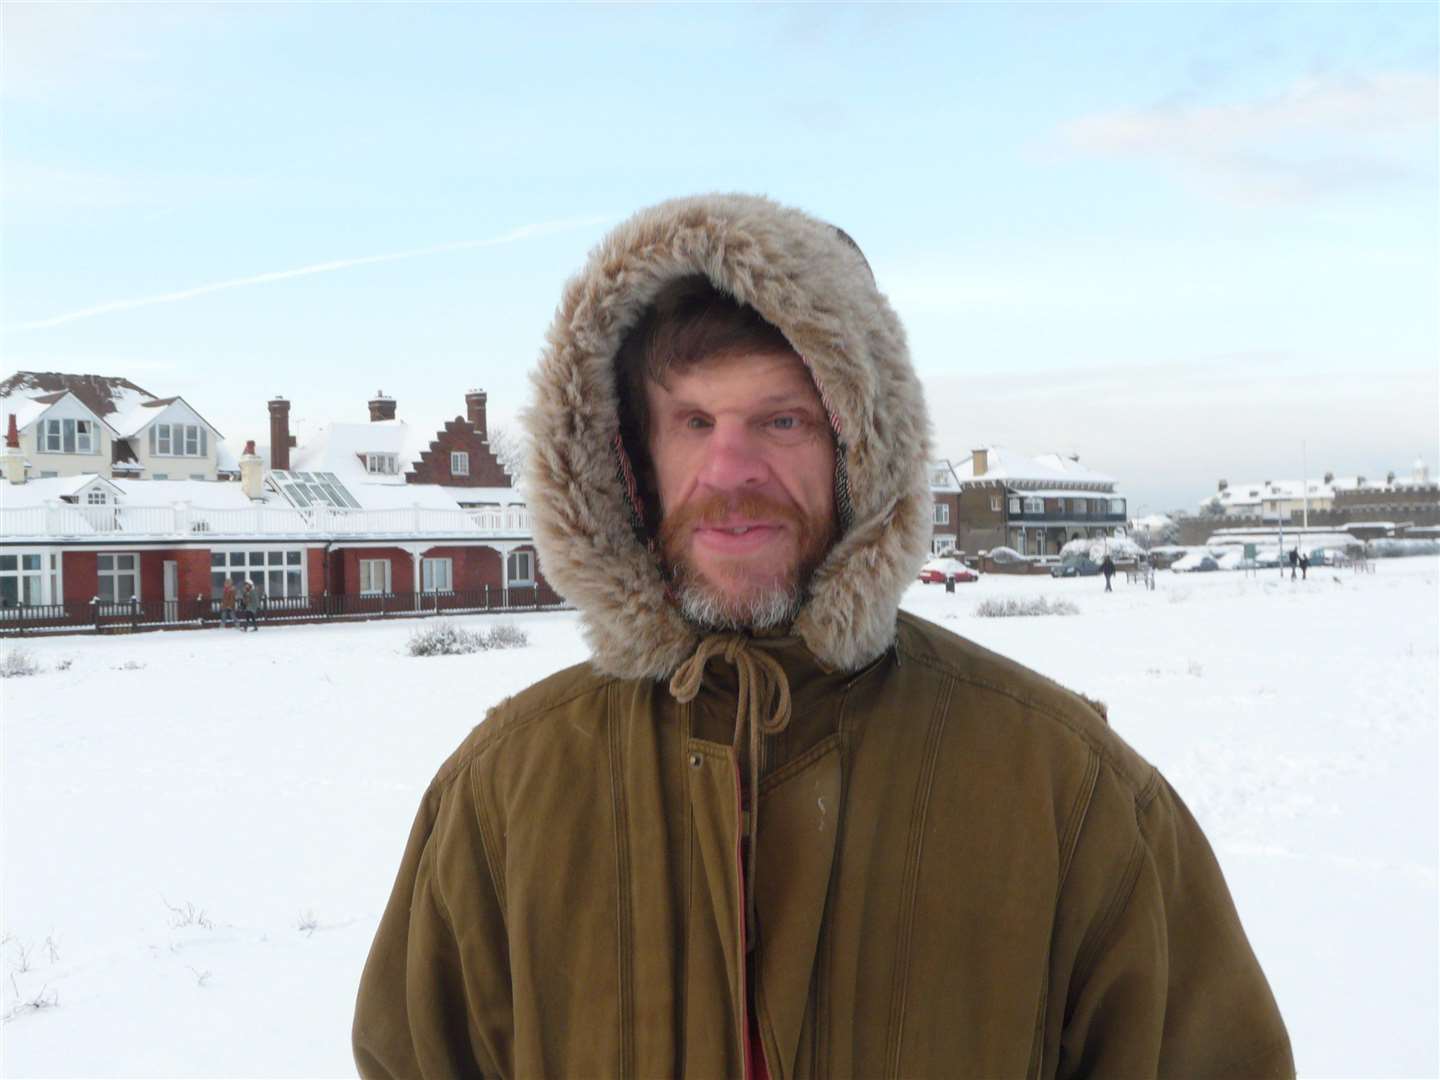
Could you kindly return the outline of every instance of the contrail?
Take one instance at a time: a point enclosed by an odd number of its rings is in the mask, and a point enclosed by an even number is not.
[[[110,313],[159,304],[177,302],[210,293],[368,265],[416,258],[446,252],[500,246],[531,238],[608,222],[612,217],[604,216],[572,218],[524,225],[490,239],[455,242],[398,252],[337,260],[206,284],[178,291],[105,303],[40,320],[16,324],[5,328],[7,332],[49,328]]]

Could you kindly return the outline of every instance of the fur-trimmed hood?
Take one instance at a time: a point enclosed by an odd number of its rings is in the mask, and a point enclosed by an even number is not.
[[[636,537],[621,454],[615,357],[627,332],[638,323],[663,286],[679,278],[702,274],[718,289],[751,306],[781,331],[807,364],[830,416],[848,480],[850,504],[847,526],[812,578],[808,597],[792,628],[822,664],[838,670],[855,670],[881,655],[893,642],[898,602],[929,552],[932,510],[928,483],[929,425],[921,389],[910,362],[902,326],[876,284],[861,251],[843,231],[796,210],[754,196],[718,195],[671,200],[640,212],[608,234],[566,287],[534,377],[535,399],[524,419],[533,445],[525,485],[543,574],[581,613],[596,668],[626,678],[667,678],[695,650],[700,634],[678,613],[655,555]]]

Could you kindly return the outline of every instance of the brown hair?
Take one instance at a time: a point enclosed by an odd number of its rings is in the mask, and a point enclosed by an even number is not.
[[[616,357],[616,375],[620,401],[621,432],[631,456],[637,462],[647,457],[648,418],[645,389],[647,379],[664,386],[670,371],[682,373],[704,361],[745,352],[768,353],[796,353],[785,336],[754,309],[715,288],[706,277],[695,275],[675,280],[662,289],[640,322],[627,334]]]

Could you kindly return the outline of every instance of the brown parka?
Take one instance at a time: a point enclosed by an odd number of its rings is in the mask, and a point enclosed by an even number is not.
[[[593,657],[497,706],[443,766],[423,800],[363,976],[352,1036],[363,1076],[742,1077],[747,1065],[749,999],[770,1077],[1264,1077],[1294,1075],[1286,1031],[1203,834],[1166,781],[1111,730],[1098,707],[1032,672],[897,609],[929,546],[928,422],[900,327],[853,242],[835,228],[762,199],[730,196],[680,200],[645,211],[613,232],[567,289],[537,375],[528,488],[544,573],[580,609]],[[638,523],[635,478],[619,438],[613,360],[620,341],[665,282],[700,272],[779,326],[809,366],[835,425],[841,538],[816,573],[802,614],[784,635],[703,639],[678,616]],[[749,776],[758,776],[758,807],[741,806]]]

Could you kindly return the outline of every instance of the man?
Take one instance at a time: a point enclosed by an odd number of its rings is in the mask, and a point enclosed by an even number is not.
[[[1102,563],[1100,568],[1105,581],[1105,592],[1112,592],[1112,579],[1116,571],[1116,567],[1111,555],[1107,552]]]
[[[564,293],[537,375],[527,487],[544,573],[580,610],[593,658],[498,705],[441,769],[424,798],[362,979],[352,1035],[364,1076],[1118,1076],[1273,1076],[1293,1073],[1286,1033],[1204,837],[1168,784],[1113,733],[1091,702],[897,608],[929,550],[928,419],[901,328],[853,241],[833,227],[762,199],[731,196],[677,200],[641,213],[608,236]]]
[[[260,598],[252,583],[247,580],[244,584],[239,599],[239,605],[241,616],[244,622],[241,628],[242,632],[248,630],[258,630],[257,616],[260,606]]]
[[[222,628],[235,628],[235,613],[237,597],[233,581],[227,577],[223,585],[220,605]]]

